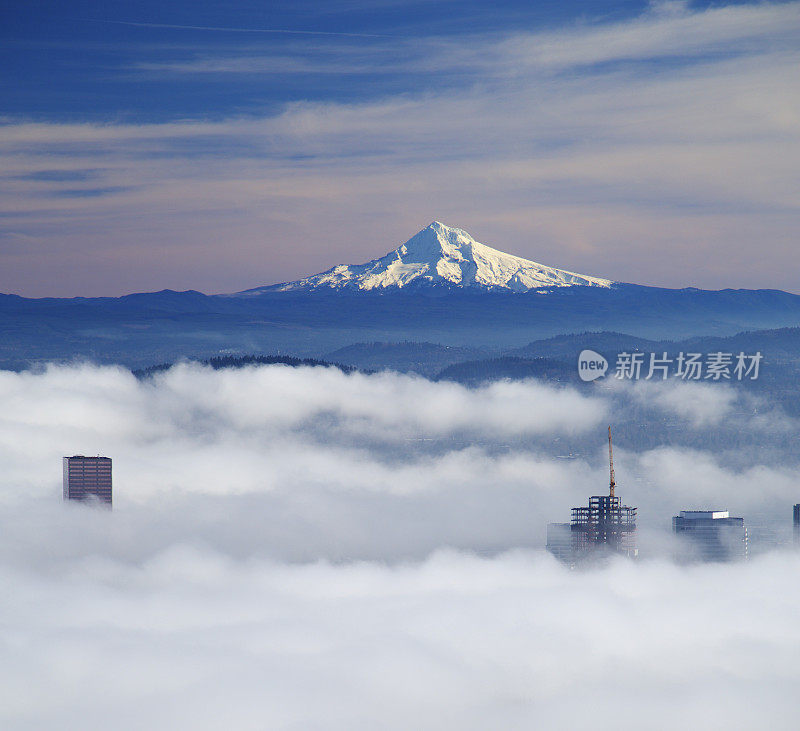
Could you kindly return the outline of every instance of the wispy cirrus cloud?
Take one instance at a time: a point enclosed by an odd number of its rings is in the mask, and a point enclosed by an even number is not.
[[[234,55],[196,54],[182,61],[142,62],[133,67],[139,70],[193,74],[328,73],[346,74],[432,72],[462,72],[480,77],[512,76],[548,72],[556,73],[616,62],[647,62],[667,59],[678,65],[704,58],[743,56],[763,53],[765,44],[773,50],[796,51],[796,36],[800,30],[800,12],[795,3],[723,6],[694,11],[688,2],[655,2],[639,17],[616,23],[582,23],[544,31],[463,35],[456,38],[433,36],[413,38],[401,36],[370,44],[294,44],[292,56],[284,53],[262,54],[245,49]]]
[[[337,263],[365,260],[391,249],[434,218],[464,227],[484,242],[545,263],[619,280],[670,286],[797,288],[791,274],[798,209],[794,194],[800,162],[800,102],[796,90],[798,3],[723,6],[699,11],[682,4],[655,6],[640,17],[612,24],[569,25],[551,31],[403,41],[394,48],[380,40],[351,54],[347,45],[316,54],[302,43],[296,56],[194,56],[158,61],[147,70],[177,77],[242,74],[256,80],[274,62],[282,75],[312,74],[321,63],[341,77],[369,70],[402,80],[360,101],[292,101],[269,113],[151,123],[56,123],[6,119],[0,149],[4,167],[2,216],[5,236],[37,241],[37,247],[8,256],[0,290],[46,294],[109,293],[165,287],[230,291],[309,274]],[[54,292],[40,255],[44,250],[57,260],[66,251],[92,264]],[[62,192],[83,187],[40,177],[45,170],[63,175],[89,168],[100,171],[86,189],[120,191],[111,196],[72,196]],[[753,258],[753,241],[769,254]],[[225,241],[226,256],[220,262],[219,241]]]

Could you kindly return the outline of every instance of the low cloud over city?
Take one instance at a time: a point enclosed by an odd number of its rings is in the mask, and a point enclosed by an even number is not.
[[[649,386],[648,407],[679,427],[693,446],[625,444],[625,424],[634,424],[643,399],[633,387],[554,388],[529,381],[470,389],[398,374],[345,374],[337,370],[267,366],[219,371],[187,364],[139,381],[122,368],[76,365],[0,375],[0,445],[7,488],[0,506],[0,565],[5,591],[0,668],[0,718],[15,728],[78,724],[86,729],[107,727],[111,707],[116,729],[164,726],[175,716],[197,728],[240,727],[409,728],[424,718],[427,727],[500,728],[587,723],[598,714],[656,714],[666,727],[691,712],[700,725],[788,728],[790,688],[797,683],[795,591],[786,579],[800,568],[800,560],[785,547],[800,469],[787,453],[760,460],[758,444],[744,445],[745,466],[728,443],[711,444],[703,435],[709,423],[753,426],[754,433],[777,443],[797,425],[774,406],[721,385]],[[641,561],[618,561],[591,572],[565,569],[543,550],[546,522],[568,520],[570,508],[607,491],[606,424],[620,424],[617,457],[617,494],[639,509]],[[749,563],[681,567],[671,560],[670,518],[680,509],[728,508],[754,522],[765,515],[787,529],[765,537]],[[114,510],[61,502],[61,456],[100,453],[114,458]],[[621,685],[637,690],[621,710],[614,690]]]

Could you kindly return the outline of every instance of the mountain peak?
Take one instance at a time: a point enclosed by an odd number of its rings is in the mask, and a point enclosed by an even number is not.
[[[434,221],[389,255],[395,253],[399,256],[411,260],[431,260],[435,257],[459,260],[469,255],[471,246],[478,243],[464,230],[448,226],[438,221]]]
[[[609,280],[592,277],[550,267],[503,252],[476,241],[467,231],[434,221],[402,245],[384,256],[359,265],[338,265],[325,272],[296,281],[248,290],[247,295],[268,291],[308,291],[320,289],[376,291],[401,289],[405,287],[433,286],[519,292],[565,286],[591,286],[608,287],[613,283]]]

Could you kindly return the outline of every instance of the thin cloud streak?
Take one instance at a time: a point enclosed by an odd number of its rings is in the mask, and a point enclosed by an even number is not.
[[[543,32],[519,32],[508,35],[465,35],[454,39],[440,36],[392,39],[392,43],[374,44],[369,46],[297,47],[296,51],[302,60],[293,67],[285,55],[242,53],[227,56],[199,55],[189,60],[141,63],[135,69],[193,74],[262,73],[278,62],[284,73],[368,73],[379,67],[383,74],[401,74],[413,72],[470,74],[478,78],[518,77],[547,71],[555,73],[582,70],[592,66],[614,62],[641,62],[667,58],[677,65],[688,64],[703,58],[760,55],[765,45],[773,51],[796,51],[796,36],[800,31],[800,7],[797,2],[730,6],[691,11],[685,3],[671,13],[658,12],[658,5],[638,18],[610,24],[584,24]]]
[[[80,21],[145,28],[164,29],[241,33],[301,35],[320,36],[356,37],[365,38],[385,38],[391,37],[383,34],[351,33],[343,32],[285,29],[275,29],[207,26],[167,24],[113,20],[91,18],[79,19]]]

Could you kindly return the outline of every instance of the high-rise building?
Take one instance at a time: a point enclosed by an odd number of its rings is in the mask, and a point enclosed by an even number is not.
[[[795,545],[800,545],[800,503],[793,506],[793,531],[794,541]]]
[[[89,457],[77,456],[63,457],[63,500],[83,500],[95,499],[108,506],[112,506],[112,459],[107,457]]]
[[[546,550],[559,560],[567,564],[573,565],[574,561],[571,528],[570,523],[549,523],[547,526],[547,537]]]
[[[611,430],[609,426],[608,434],[610,481],[608,495],[597,495],[590,497],[588,506],[573,507],[571,524],[548,524],[548,550],[563,561],[572,565],[609,553],[621,554],[632,558],[638,555],[636,543],[636,508],[621,504],[621,499],[614,494],[616,485],[613,458]],[[569,551],[565,550],[566,532],[569,528]]]
[[[684,550],[678,558],[691,560],[712,561],[727,561],[748,558],[748,533],[743,518],[731,517],[728,511],[706,511],[682,511],[672,519],[674,533],[686,541],[683,545]]]
[[[572,508],[572,519],[571,526],[574,551],[577,557],[589,557],[598,550],[621,554],[634,559],[638,554],[636,539],[636,518],[637,508],[623,505],[619,497],[611,496],[592,496],[589,501],[590,505]]]

